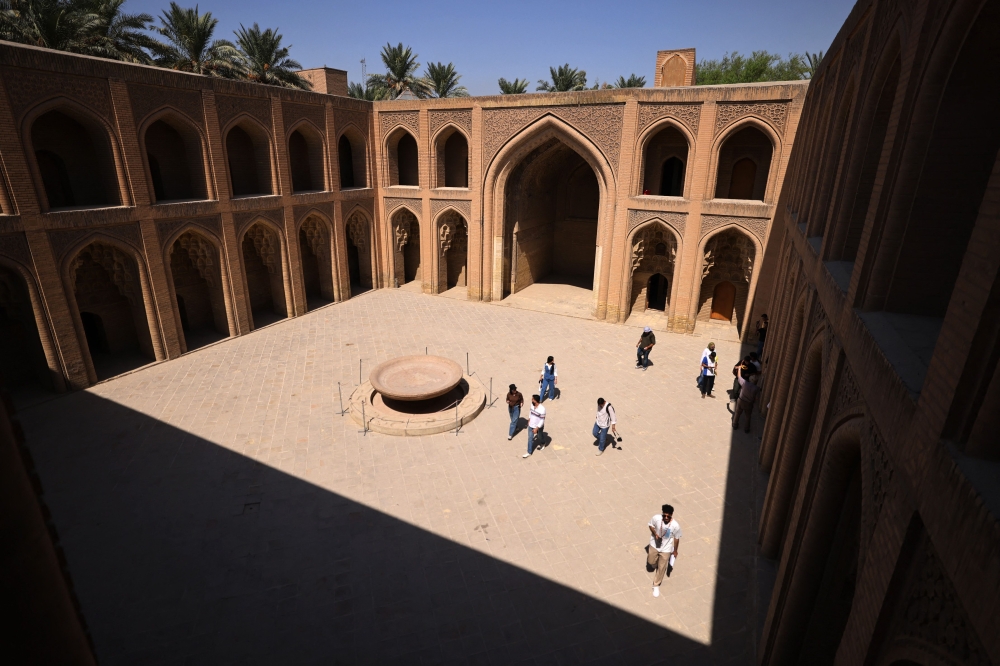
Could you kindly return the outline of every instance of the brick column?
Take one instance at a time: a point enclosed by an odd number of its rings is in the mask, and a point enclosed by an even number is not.
[[[482,107],[474,106],[472,110],[472,127],[470,132],[469,155],[469,191],[472,197],[470,218],[468,222],[469,229],[468,292],[469,300],[485,301],[489,299],[489,294],[491,281],[484,269],[484,258],[487,252],[492,252],[492,244],[484,232],[482,209],[483,205],[482,124]]]
[[[126,188],[130,192],[132,201],[137,206],[149,206],[152,201],[147,182],[137,131],[132,113],[131,104],[126,83],[119,79],[110,79],[109,84],[114,117],[117,124],[117,132],[121,145]],[[122,205],[128,205],[128,200],[123,198]]]
[[[172,359],[187,351],[180,323],[175,315],[172,292],[163,259],[165,249],[161,246],[154,220],[140,220],[139,225],[150,282],[150,293],[155,311],[164,353],[166,359]]]
[[[675,274],[680,282],[677,286],[676,307],[672,307],[675,317],[674,329],[680,332],[691,332],[695,328],[698,311],[698,299],[701,286],[702,257],[700,251],[702,201],[713,196],[715,183],[706,181],[711,164],[713,144],[713,132],[717,108],[714,101],[708,100],[702,105],[698,133],[694,146],[694,168],[691,178],[690,205],[685,224],[682,252],[675,266]]]
[[[288,276],[285,282],[290,298],[286,298],[286,309],[289,317],[299,316],[305,313],[307,309],[300,251],[294,216],[292,193],[293,191],[281,100],[277,97],[271,97],[272,132],[274,139],[276,166],[275,170],[278,176],[278,188],[275,194],[281,194],[283,217],[283,227],[286,243]]]
[[[601,279],[603,298],[599,298],[598,307],[598,318],[613,322],[624,323],[628,306],[624,303],[631,281],[630,276],[621,279],[631,258],[628,246],[628,211],[630,196],[633,190],[632,177],[638,118],[638,103],[634,98],[625,103],[621,140],[618,179],[618,186],[616,194],[616,213],[612,228],[607,230],[602,241],[602,274]]]

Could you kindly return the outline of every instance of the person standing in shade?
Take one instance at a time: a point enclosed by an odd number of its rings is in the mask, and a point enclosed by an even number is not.
[[[531,456],[535,448],[535,438],[539,436],[542,429],[543,429],[546,415],[546,408],[540,402],[540,397],[537,395],[532,395],[531,404],[527,435],[528,439],[527,448],[527,452],[521,458],[527,458]]]
[[[714,398],[713,390],[717,366],[716,358],[717,358],[716,352],[712,351],[708,356],[702,359],[702,374],[701,391],[703,400],[706,396]]]
[[[768,328],[768,314],[762,314],[756,325],[756,329],[758,337],[758,344],[756,353],[758,358],[762,359],[762,355]]]
[[[655,335],[650,327],[646,326],[637,344],[637,353],[636,370],[641,368],[644,372],[648,366],[648,359],[651,350],[656,343]]]
[[[598,456],[602,455],[606,446],[606,439],[610,427],[614,437],[617,437],[616,422],[616,415],[613,406],[600,397],[597,402],[597,410],[596,419],[592,434],[599,442]],[[612,439],[612,446],[614,449],[614,439]]]
[[[663,504],[661,514],[654,515],[648,525],[651,536],[650,543],[647,549],[647,569],[651,571],[655,569],[653,584],[653,597],[659,597],[659,587],[665,575],[669,575],[668,566],[671,570],[676,559],[679,554],[679,542],[682,535],[681,527],[673,517],[674,508],[668,504]]]
[[[541,371],[540,380],[541,384],[540,391],[541,401],[544,402],[548,393],[551,391],[551,397],[555,399],[555,388],[558,382],[558,375],[553,356],[549,356]]]
[[[755,375],[751,374],[744,378],[742,365],[737,372],[737,376],[741,387],[733,417],[733,430],[738,429],[740,420],[742,414],[746,412],[747,418],[747,423],[745,433],[750,432],[753,405],[759,394],[760,390],[754,380]],[[752,369],[746,372],[752,373]]]
[[[737,400],[740,392],[740,386],[738,374],[738,370],[742,367],[744,371],[748,375],[761,372],[761,366],[756,351],[751,353],[736,363],[731,371],[734,377],[732,389],[728,391],[731,401]]]
[[[512,439],[516,431],[517,425],[520,415],[521,408],[523,405],[523,397],[514,383],[509,386],[509,392],[506,397],[510,417],[510,421],[508,441]]]

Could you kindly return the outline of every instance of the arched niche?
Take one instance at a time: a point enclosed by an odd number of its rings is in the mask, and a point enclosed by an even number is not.
[[[772,141],[762,130],[751,124],[744,126],[726,137],[719,148],[717,164],[715,198],[722,199],[738,199],[763,201],[766,195],[773,151]]]
[[[307,216],[299,228],[299,240],[301,264],[308,310],[315,309],[335,300],[333,280],[333,264],[332,259],[331,228],[327,220],[314,213]]]
[[[122,206],[121,190],[115,156],[114,139],[105,124],[74,105],[66,104],[53,107],[35,116],[29,126],[31,150],[43,194],[41,198],[46,209],[53,210],[78,207]]]
[[[281,237],[278,230],[262,220],[258,220],[247,229],[241,242],[246,291],[250,305],[253,327],[258,328],[288,317],[288,300],[285,287],[285,263],[281,243]]]
[[[469,149],[467,137],[458,129],[449,125],[440,132],[435,139],[435,163],[436,187],[463,188],[469,188]]]
[[[189,351],[230,336],[229,320],[230,316],[227,305],[227,291],[222,272],[221,254],[216,243],[204,234],[189,229],[180,234],[170,245],[167,251],[170,275],[183,350]]]
[[[361,188],[368,187],[367,170],[367,147],[363,134],[353,126],[349,126],[343,131],[338,140],[338,161],[340,173],[340,189]]]
[[[393,239],[394,263],[394,272],[396,284],[401,286],[415,280],[422,280],[421,255],[421,238],[419,221],[415,214],[407,207],[402,206],[391,215],[391,224]]]
[[[255,122],[244,116],[229,128],[225,138],[226,152],[233,197],[273,195],[270,138],[267,132]]]
[[[443,212],[437,220],[439,253],[438,264],[438,293],[457,287],[467,287],[468,279],[468,224],[464,217],[455,210],[451,209]]]
[[[386,143],[388,159],[389,177],[389,186],[419,186],[419,164],[417,143],[413,135],[402,128],[397,128],[388,138]]]
[[[685,85],[687,66],[686,60],[678,54],[673,54],[665,60],[660,69],[660,87],[672,87]]]
[[[702,278],[698,303],[697,320],[703,322],[720,318],[720,314],[731,313],[728,321],[742,330],[747,312],[750,289],[757,258],[757,247],[752,238],[741,229],[730,227],[711,236],[704,245],[702,257]],[[716,297],[725,297],[729,303],[723,304],[716,302]]]
[[[288,134],[288,157],[291,176],[293,193],[327,190],[326,183],[324,157],[324,143],[323,136],[311,123],[301,122]]]
[[[642,192],[654,196],[666,196],[683,197],[688,163],[689,142],[687,136],[670,123],[662,126],[646,140],[643,152],[643,167]]]
[[[674,286],[674,274],[678,245],[676,234],[663,222],[654,220],[637,228],[631,237],[631,249],[629,282],[630,286],[627,316],[634,313],[641,313],[651,310],[661,311],[667,314],[671,314],[671,291]]]
[[[153,203],[188,200],[203,200],[210,199],[206,176],[205,159],[201,134],[191,122],[177,112],[168,111],[155,116],[144,124],[141,134],[141,144],[143,149]]]
[[[374,287],[374,273],[372,225],[368,216],[359,209],[355,209],[348,217],[345,223],[345,229],[348,270],[352,295],[357,295]]]
[[[43,390],[64,390],[64,384],[50,369],[43,346],[38,321],[38,317],[26,277],[16,268],[0,262],[0,379],[5,389],[16,395],[20,391]]]

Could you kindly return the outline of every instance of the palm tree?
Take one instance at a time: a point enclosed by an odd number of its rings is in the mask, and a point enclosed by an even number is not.
[[[498,82],[501,94],[523,94],[527,91],[528,81],[527,79],[520,79],[516,78],[512,81],[507,81],[505,78],[501,77]]]
[[[435,96],[440,98],[457,97],[466,97],[470,95],[465,86],[457,85],[462,75],[458,75],[452,63],[445,64],[439,63],[428,63],[424,77],[425,81]]]
[[[191,9],[184,9],[172,1],[169,8],[160,18],[161,26],[156,28],[157,32],[167,38],[169,44],[160,44],[156,50],[156,64],[176,70],[222,77],[232,78],[238,75],[240,53],[232,43],[226,40],[211,40],[218,22],[209,11],[203,15],[199,14],[198,7]]]
[[[275,29],[261,30],[255,22],[252,27],[248,29],[241,25],[239,30],[235,31],[242,77],[254,82],[290,88],[311,89],[311,84],[294,70],[302,70],[301,64],[289,57],[290,47],[281,46],[282,35]]]
[[[145,33],[151,26],[154,20],[153,16],[145,13],[135,14],[126,14],[121,9],[127,0],[81,0],[77,3],[101,19],[87,39],[83,50],[86,54],[122,61],[143,64],[152,64],[150,53],[157,49],[159,42]]]
[[[616,88],[641,88],[645,87],[646,83],[645,77],[639,76],[633,73],[627,80],[621,75],[613,85]]]
[[[387,89],[387,99],[395,99],[408,90],[419,98],[428,97],[431,91],[429,86],[425,80],[415,76],[420,63],[416,61],[417,56],[409,46],[405,47],[400,43],[395,47],[387,43],[381,52],[381,58],[386,68],[386,74],[370,74],[368,83],[371,87]]]
[[[539,80],[535,90],[549,92],[578,91],[586,89],[586,71],[572,68],[567,64],[556,68],[550,66],[551,83],[544,80]]]
[[[824,53],[822,50],[817,53],[806,52],[805,55],[807,62],[806,72],[810,80],[814,76],[820,64],[824,57]]]
[[[348,85],[348,96],[358,99],[369,101],[379,101],[385,99],[388,93],[384,87],[380,86],[372,85],[371,80],[369,76],[369,82],[363,86],[358,82],[353,82]]]
[[[74,52],[84,52],[87,39],[98,27],[100,19],[97,15],[86,11],[66,0],[0,0],[0,39],[52,49]]]

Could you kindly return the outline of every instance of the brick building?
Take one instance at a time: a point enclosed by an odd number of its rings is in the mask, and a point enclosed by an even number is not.
[[[761,272],[754,312],[771,312],[773,328],[766,347],[763,404],[767,413],[759,464],[770,476],[758,534],[763,554],[777,561],[777,575],[757,656],[761,664],[984,664],[1000,662],[1000,505],[997,501],[1000,398],[1000,225],[997,206],[1000,93],[995,83],[998,57],[992,45],[1000,25],[1000,5],[994,1],[859,1],[835,40],[811,84]]]
[[[374,288],[392,288],[412,282],[431,295],[459,286],[471,300],[500,301],[539,282],[574,285],[591,293],[590,316],[624,323],[633,312],[646,313],[660,329],[687,331],[712,318],[746,329],[746,315],[808,82],[694,87],[693,49],[658,53],[658,80],[686,85],[663,88],[369,103],[344,97],[346,74],[327,68],[305,72],[320,93],[281,89],[3,44],[0,149],[5,174],[0,199],[0,260],[10,344],[4,358],[9,382],[75,389],[154,360],[168,360],[196,347]]]

